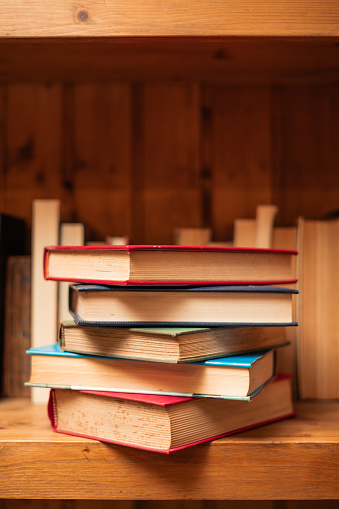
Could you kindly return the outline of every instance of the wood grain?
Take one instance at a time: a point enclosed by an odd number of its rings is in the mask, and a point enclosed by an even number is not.
[[[119,236],[129,235],[131,219],[130,189],[131,185],[131,112],[130,89],[128,85],[104,85],[94,87],[86,84],[76,86],[74,92],[74,156],[72,176],[71,175],[73,208],[75,215],[85,223],[87,240],[105,241],[106,235]]]
[[[89,240],[102,240],[108,231],[130,236],[133,242],[173,243],[173,227],[212,227],[213,240],[223,241],[232,239],[234,219],[254,217],[257,204],[274,203],[279,207],[276,225],[293,225],[300,214],[308,218],[321,218],[337,207],[339,150],[337,141],[339,134],[339,85],[296,85],[290,86],[202,84],[194,83],[84,84],[12,84],[2,88],[1,184],[0,193],[2,211],[22,216],[30,226],[31,204],[33,198],[58,198],[62,200],[61,217],[62,221],[81,221],[87,224]]]
[[[216,240],[228,240],[233,238],[233,223],[236,218],[248,218],[255,217],[257,205],[271,202],[270,139],[270,116],[269,89],[264,86],[230,86],[218,85],[210,88],[213,137],[212,141],[213,175],[212,206],[213,228]]]
[[[90,500],[18,500],[4,499],[0,501],[0,509],[92,509],[94,502],[97,509],[128,509],[318,509],[319,505],[319,501],[238,501],[189,501],[185,500],[169,501],[159,500],[153,501],[149,500],[141,501],[126,501]],[[337,500],[322,500],[321,505],[322,509],[337,509]]]
[[[308,85],[296,87],[277,87],[272,89],[272,160],[274,196],[274,201],[278,206],[280,211],[277,220],[279,224],[292,224],[301,213],[308,219],[320,219],[338,208],[339,174],[332,169],[339,159],[339,148],[336,142],[339,135],[339,127],[338,114],[339,103],[338,86],[315,86]]]
[[[91,509],[93,506],[93,500],[27,500],[21,499],[14,500],[8,499],[6,500],[0,500],[0,509]],[[111,509],[114,503],[114,509],[137,509],[134,501],[120,501],[96,500],[95,505],[96,509]],[[174,506],[173,509],[177,509]]]
[[[174,229],[179,227],[202,227],[201,211],[199,141],[200,143],[200,96],[199,87],[194,84],[160,84],[146,86],[144,90],[144,139],[144,181],[143,185],[145,222],[143,242],[147,244],[172,243]]]
[[[32,200],[36,198],[48,199],[61,197],[60,175],[61,139],[61,102],[60,87],[56,85],[47,85],[42,84],[29,86],[15,85],[8,88],[6,107],[6,172],[6,212],[26,219],[29,226],[31,222],[31,214]]]
[[[297,404],[298,417],[293,418],[167,456],[54,433],[50,428],[47,420],[45,407],[27,405],[21,400],[9,400],[0,403],[1,440],[0,494],[2,498],[110,499],[211,500],[221,499],[226,500],[260,500],[335,499],[339,496],[338,425],[339,408],[337,403]]]
[[[10,37],[75,36],[79,37],[90,36],[175,36],[196,35],[205,36],[248,35],[301,36],[314,35],[318,36],[339,35],[339,8],[336,0],[317,1],[300,0],[296,3],[291,0],[281,0],[273,4],[266,0],[257,1],[254,8],[251,2],[216,0],[212,0],[207,3],[203,0],[177,2],[170,0],[164,3],[159,0],[152,0],[136,3],[132,0],[127,0],[122,3],[87,0],[83,0],[80,6],[64,0],[56,3],[51,0],[32,0],[29,4],[23,3],[14,4],[10,1],[2,2],[0,9],[0,36]]]
[[[142,38],[138,37],[128,38],[81,38],[5,39],[0,39],[0,81],[7,83],[11,81],[31,83],[52,82],[104,83],[111,82],[171,82],[180,80],[199,81],[210,83],[221,82],[237,84],[242,83],[262,84],[311,83],[337,83],[339,78],[339,52],[336,37],[264,37],[261,33],[261,37],[194,37]]]

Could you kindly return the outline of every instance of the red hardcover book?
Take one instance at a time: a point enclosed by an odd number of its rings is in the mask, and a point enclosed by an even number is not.
[[[271,249],[194,246],[150,245],[106,245],[104,246],[49,246],[44,249],[44,275],[45,279],[76,282],[133,285],[150,284],[154,285],[221,284],[283,284],[296,282],[292,260],[297,251]]]
[[[61,433],[168,454],[188,447],[217,439],[294,415],[290,377],[282,375],[267,385],[250,403],[246,401],[205,398],[192,398],[171,396],[82,391],[63,389],[51,389],[48,407],[48,414],[53,430]]]

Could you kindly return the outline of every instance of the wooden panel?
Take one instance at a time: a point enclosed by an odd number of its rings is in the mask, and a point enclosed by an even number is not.
[[[275,87],[271,95],[268,86],[251,86],[203,85],[195,84],[119,85],[13,85],[1,88],[1,168],[0,205],[2,211],[19,215],[30,222],[32,198],[61,198],[61,219],[69,221],[86,221],[90,238],[102,240],[106,233],[129,234],[134,242],[172,242],[172,228],[212,226],[214,239],[221,241],[231,237],[234,218],[254,217],[256,204],[274,201],[279,207],[276,224],[293,224],[300,213],[309,218],[322,217],[332,210],[338,208],[339,174],[336,169],[339,165],[339,85]]]
[[[85,222],[87,240],[105,240],[106,235],[120,236],[129,235],[131,218],[130,212],[131,206],[130,181],[131,133],[131,111],[130,90],[128,85],[113,85],[95,86],[80,85],[75,87],[74,94],[73,124],[74,128],[73,139],[73,164],[70,169],[71,196],[73,211],[73,220],[79,220]]]
[[[62,192],[60,171],[61,143],[61,98],[60,87],[56,85],[32,85],[28,86],[16,85],[11,85],[8,89],[6,109],[6,132],[5,136],[7,144],[6,151],[6,198],[4,212],[26,218],[29,225],[31,214],[31,203],[34,198],[61,198]]]
[[[189,501],[185,500],[175,501],[163,501],[158,500],[154,501],[139,501],[81,500],[0,500],[0,509],[91,509],[94,503],[97,509],[199,509],[318,509],[320,503],[322,509],[337,509],[338,505],[338,500],[307,501],[309,500],[297,501],[215,501]]]
[[[282,507],[276,508],[279,509],[319,509],[320,504],[322,509],[337,509],[338,505],[338,500],[328,500],[324,501],[324,500],[320,502],[318,501],[287,501],[283,503]]]
[[[79,500],[0,500],[0,509],[91,509],[94,503],[97,509],[199,509],[318,509],[320,503],[322,509],[337,509],[338,505],[338,500],[307,501],[309,500],[297,501],[215,501],[188,501],[184,500],[178,501],[163,501],[158,500],[154,501],[129,501]]]
[[[236,218],[248,218],[255,217],[257,205],[271,202],[270,139],[270,113],[269,88],[264,86],[255,86],[251,87],[243,86],[214,86],[209,89],[209,105],[212,117],[212,130],[211,143],[213,143],[213,228],[216,240],[227,240],[233,238],[233,223]]]
[[[95,502],[92,500],[14,500],[8,499],[6,500],[0,500],[0,509],[92,509],[94,503],[96,508],[97,509],[115,509],[135,509],[135,501],[114,501],[96,500]]]
[[[324,37],[294,38],[264,37],[261,33],[261,37],[222,38],[218,37],[198,38],[186,37],[174,38],[91,38],[61,38],[24,40],[0,39],[0,81],[46,82],[46,81],[106,83],[110,81],[141,81],[145,82],[186,80],[207,82],[246,83],[322,83],[339,81],[339,51],[337,38]]]
[[[338,403],[296,404],[297,417],[262,427],[169,455],[148,452],[55,433],[51,429],[47,421],[45,405],[31,407],[20,400],[15,401],[0,401],[0,419],[3,425],[0,431],[1,451],[0,482],[0,498],[95,499],[150,500],[259,500],[336,499],[339,493],[339,443],[338,424],[339,408]]]
[[[201,198],[199,168],[200,116],[199,102],[200,98],[198,85],[173,85],[162,85],[146,86],[144,90],[144,119],[143,123],[144,139],[144,180],[143,184],[145,221],[142,242],[147,243],[173,243],[173,230],[177,227],[201,227]]]
[[[175,501],[169,500],[154,500],[156,501],[148,500],[143,501],[135,501],[135,509],[206,509],[207,502],[203,501],[195,501],[179,500]]]
[[[299,87],[278,87],[274,90],[272,106],[272,160],[274,175],[274,199],[279,207],[280,212],[277,220],[281,224],[293,224],[299,215],[303,215],[307,218],[322,218],[338,207],[339,179],[338,165],[339,161],[339,147],[337,142],[339,135],[339,86],[301,86]]]
[[[275,502],[271,501],[262,501],[264,500],[256,501],[241,501],[235,500],[237,501],[210,501],[206,503],[205,509],[279,509],[275,507]]]
[[[0,500],[0,509],[66,509],[62,506],[63,502],[62,501],[52,500],[13,500],[9,499],[7,500]]]
[[[28,3],[24,2],[14,4],[10,1],[2,2],[0,8],[0,36],[4,37],[60,36],[109,36],[126,35],[130,36],[203,35],[267,35],[298,36],[313,35],[322,36],[339,34],[339,8],[336,0],[317,1],[300,0],[296,3],[291,0],[281,0],[273,4],[266,0],[257,1],[254,10],[252,2],[237,0],[212,0],[207,3],[205,0],[185,1],[178,3],[174,0],[168,0],[165,4],[159,0],[149,0],[137,3],[133,0],[126,0],[120,3],[88,0],[83,0],[79,6],[66,0],[60,0],[57,4],[51,0],[33,0]]]

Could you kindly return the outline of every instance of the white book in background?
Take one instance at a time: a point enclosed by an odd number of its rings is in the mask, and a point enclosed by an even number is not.
[[[173,233],[174,241],[174,245],[197,246],[207,246],[211,240],[212,236],[212,232],[211,228],[176,228]]]
[[[127,236],[115,236],[107,235],[105,239],[105,244],[110,245],[128,245],[129,243],[129,237]]]
[[[234,236],[233,243],[234,247],[243,247],[247,248],[250,247],[255,247],[256,241],[256,219],[237,218],[234,222]]]
[[[32,206],[32,284],[31,307],[31,346],[34,347],[42,346],[48,340],[52,342],[56,340],[58,323],[57,320],[57,282],[45,281],[43,275],[43,250],[46,245],[57,245],[59,241],[60,205],[60,200],[42,200],[38,199],[33,201]],[[47,402],[48,398],[48,391],[42,389],[34,388],[31,393],[31,398],[33,402]]]
[[[84,245],[84,223],[62,223],[60,226],[60,245],[65,246],[80,246]],[[68,306],[68,293],[69,283],[63,282],[59,282],[58,303],[58,322],[61,322],[72,319]]]
[[[256,220],[255,243],[255,247],[260,248],[272,248],[273,240],[273,230],[275,218],[278,211],[278,207],[274,205],[259,205],[256,209]]]
[[[279,227],[274,226],[274,219],[277,212],[277,207],[273,205],[259,205],[256,210],[256,219],[245,219],[239,218],[234,221],[234,247],[259,247],[258,244],[276,249],[297,250],[297,230],[296,226]],[[297,337],[300,328],[288,327],[284,329],[286,337],[290,344],[282,348],[277,351],[276,359],[277,371],[292,375],[294,396],[297,397]],[[297,303],[300,308],[300,300],[294,296],[292,300],[293,304],[293,320],[298,321],[296,316],[297,310]],[[292,269],[295,279],[300,273],[296,266],[297,260],[293,258],[292,265]],[[291,288],[297,287],[294,283]]]
[[[274,223],[278,208],[274,205],[258,205],[256,209],[256,217],[253,219],[239,218],[234,221],[234,232],[233,245],[236,247],[246,247],[269,248],[273,248],[273,235]]]

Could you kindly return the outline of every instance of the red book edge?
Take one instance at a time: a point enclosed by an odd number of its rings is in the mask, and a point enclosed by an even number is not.
[[[66,251],[75,250],[79,251],[88,250],[124,250],[127,252],[139,250],[169,250],[176,251],[185,250],[194,251],[245,252],[258,252],[287,253],[293,255],[298,255],[297,251],[293,250],[257,248],[226,247],[220,246],[186,246],[164,245],[98,245],[94,246],[47,246],[44,248],[43,261],[43,275],[45,280],[64,281],[64,278],[56,278],[52,277],[47,274],[47,259],[50,251]],[[260,280],[242,281],[244,280],[234,281],[222,280],[218,281],[212,280],[200,282],[202,280],[183,280],[165,281],[159,280],[155,281],[145,280],[132,280],[118,281],[110,279],[106,280],[98,279],[75,278],[71,281],[81,283],[106,284],[123,286],[130,285],[134,286],[141,285],[166,286],[175,286],[179,285],[184,286],[196,285],[197,283],[207,285],[250,285],[292,284],[296,283],[298,279],[264,281]]]
[[[264,253],[266,252],[281,253],[298,254],[298,250],[268,248],[246,247],[222,246],[195,246],[173,245],[148,245],[144,244],[140,245],[96,245],[92,246],[88,245],[82,246],[59,246],[61,245],[46,246],[44,250],[56,251],[57,250],[74,250],[78,251],[87,250],[122,250],[129,252],[139,250],[167,250],[178,251],[182,250],[199,251],[222,251],[229,252],[227,251],[238,252],[260,252]]]
[[[113,444],[125,446],[137,449],[166,454],[175,452],[197,445],[213,441],[225,437],[245,431],[293,417],[297,414],[295,411],[278,417],[273,419],[260,422],[244,427],[233,430],[216,436],[210,437],[178,447],[165,450],[132,444],[115,440],[104,439],[89,435],[69,431],[56,428],[56,415],[54,407],[53,394],[53,388],[50,392],[47,408],[48,415],[53,431],[60,433]],[[116,397],[123,399],[136,400],[166,406],[190,400],[191,398],[156,395],[135,394],[125,393],[117,393],[98,391],[80,391],[83,392],[106,396]],[[276,381],[285,378],[291,378],[291,375],[277,374]]]
[[[199,283],[199,286],[210,286],[214,285],[217,286],[230,285],[234,286],[251,285],[259,285],[266,286],[275,284],[279,285],[286,284],[292,284],[297,282],[297,279],[286,280],[258,281],[230,281],[226,280],[218,281],[211,280],[209,281],[193,280],[189,281],[185,280],[184,281],[178,280],[172,281],[164,280],[166,281],[156,280],[158,281],[150,280],[125,280],[127,281],[104,280],[73,278],[71,282],[90,284],[108,285],[127,286],[180,286],[195,286]],[[66,279],[60,278],[55,278],[44,276],[46,280],[58,281],[62,282]]]

